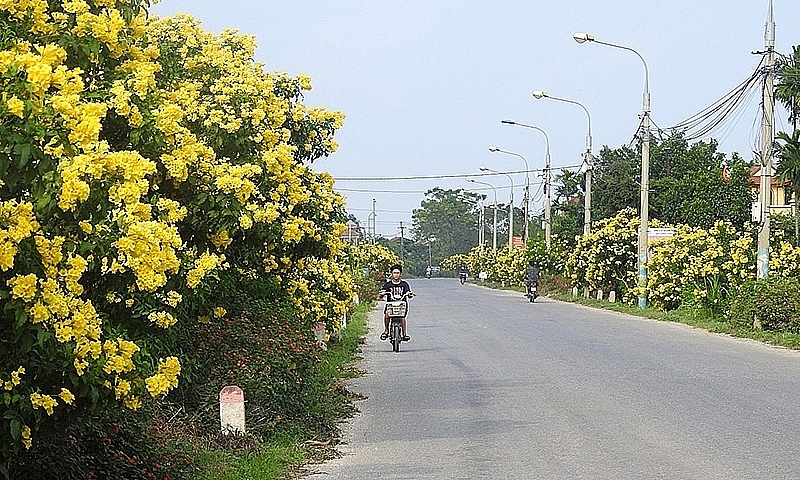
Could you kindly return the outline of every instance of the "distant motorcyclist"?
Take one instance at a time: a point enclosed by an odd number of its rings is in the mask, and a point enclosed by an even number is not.
[[[466,267],[463,265],[461,265],[459,273],[459,278],[462,285],[466,282],[468,276]]]
[[[431,278],[432,272],[432,268],[429,264],[426,268],[425,275],[426,278]]]
[[[529,266],[526,270],[525,274],[525,278],[526,294],[529,294],[531,286],[538,286],[540,272],[538,267],[534,261],[530,261]]]

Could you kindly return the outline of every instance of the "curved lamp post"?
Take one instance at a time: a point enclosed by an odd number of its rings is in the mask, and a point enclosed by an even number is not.
[[[591,117],[587,108],[579,102],[553,96],[544,91],[533,91],[532,96],[536,99],[548,98],[554,100],[577,105],[581,107],[587,115],[588,123],[588,133],[586,146],[587,150],[584,156],[585,168],[585,186],[584,219],[584,235],[591,233],[591,188],[593,161],[592,146]]]
[[[526,176],[525,181],[524,200],[523,198],[524,206],[524,241],[526,244],[529,237],[529,203],[530,199],[529,190],[530,185],[529,180],[529,165],[525,157],[518,153],[507,151],[495,146],[490,146],[488,151],[495,153],[501,153],[518,157],[524,161],[525,165],[525,174]]]
[[[509,212],[509,235],[508,246],[510,252],[513,247],[513,207],[514,203],[513,196],[514,186],[513,179],[508,173],[495,170],[489,168],[485,166],[481,166],[478,168],[482,171],[486,171],[505,175],[509,178],[511,185],[510,195]]]
[[[496,189],[492,184],[485,182],[475,180],[471,179],[467,179],[467,183],[468,182],[490,186],[494,192],[494,198],[495,196],[494,205],[494,209],[493,232],[493,251],[496,252],[497,248],[497,193]]]
[[[643,96],[643,108],[642,121],[643,131],[642,154],[641,181],[640,228],[638,242],[638,285],[639,289],[638,306],[644,309],[647,305],[647,269],[648,249],[649,165],[650,123],[649,69],[642,55],[632,48],[596,40],[593,34],[585,33],[576,33],[572,36],[576,42],[582,44],[586,42],[595,43],[629,51],[637,55],[644,65],[645,73],[645,80]]]
[[[551,164],[550,157],[550,144],[548,135],[544,130],[536,126],[516,122],[512,120],[505,119],[500,122],[509,125],[515,125],[536,130],[544,135],[546,143],[546,156],[544,173],[545,187],[545,230],[546,246],[549,251],[551,244],[551,201],[550,168]]]

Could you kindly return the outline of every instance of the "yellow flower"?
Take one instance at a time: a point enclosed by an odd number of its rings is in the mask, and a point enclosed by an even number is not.
[[[177,305],[181,302],[183,298],[182,295],[177,292],[173,291],[171,291],[167,293],[167,302],[172,308],[177,307]]]
[[[36,285],[37,279],[35,274],[31,274],[24,276],[17,276],[7,281],[7,284],[12,287],[12,297],[24,300],[24,301],[29,302],[34,299],[36,292]]]
[[[48,415],[52,415],[53,411],[53,407],[57,406],[57,401],[49,395],[42,395],[38,393],[32,393],[30,396],[31,403],[34,409],[44,408]]]
[[[64,402],[68,404],[72,404],[74,400],[74,396],[70,391],[65,388],[62,388],[60,393],[59,396]]]
[[[22,442],[26,449],[30,449],[32,444],[31,435],[31,430],[29,426],[25,425],[24,425],[21,430]]]
[[[225,316],[227,312],[224,308],[221,307],[217,307],[213,310],[213,314],[215,318],[221,318]]]
[[[177,321],[170,313],[166,312],[151,312],[148,316],[148,320],[163,328],[167,328],[173,326]]]
[[[24,374],[26,372],[25,371],[24,367],[19,367],[16,371],[12,372],[11,377],[11,382],[13,386],[18,386],[21,381],[20,376]]]
[[[13,96],[6,101],[6,105],[10,112],[11,113],[21,118],[23,117],[24,106],[24,102],[15,96]]]
[[[131,397],[127,397],[123,400],[123,404],[128,408],[132,410],[136,410],[140,408],[142,404],[141,400],[139,397],[133,396]]]

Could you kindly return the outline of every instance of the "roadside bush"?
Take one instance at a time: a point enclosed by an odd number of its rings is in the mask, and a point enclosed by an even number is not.
[[[736,291],[730,303],[730,308],[726,318],[734,325],[738,327],[753,328],[790,333],[800,333],[800,281],[796,278],[787,278],[772,276],[763,280],[746,282]]]
[[[200,424],[208,427],[207,434],[212,435],[219,432],[219,392],[225,386],[238,385],[244,392],[248,410],[247,423],[248,432],[260,436],[270,436],[285,421],[304,424],[315,420],[306,416],[306,389],[318,363],[321,350],[314,337],[310,320],[293,316],[291,306],[278,307],[267,300],[249,297],[244,294],[237,303],[239,309],[221,320],[198,325],[187,339],[186,351],[197,363],[192,373],[192,382],[171,398],[181,398],[188,411],[198,413]]]
[[[738,231],[728,222],[717,222],[713,227],[707,230],[681,225],[674,227],[674,236],[652,243],[650,260],[648,264],[648,299],[654,306],[663,310],[671,310],[681,306],[696,309],[704,309],[721,314],[725,309],[730,291],[755,275],[755,243],[752,235]]]
[[[598,221],[593,224],[592,234],[582,236],[577,239],[577,245],[565,263],[565,275],[581,290],[588,286],[592,292],[601,289],[605,291],[616,290],[621,298],[630,301],[636,297],[637,267],[637,240],[639,221],[636,211],[630,207],[619,212],[615,217]]]
[[[333,177],[304,165],[337,150],[333,135],[343,122],[342,113],[303,105],[303,92],[312,89],[307,75],[268,74],[254,59],[255,39],[227,30],[218,35],[205,32],[193,18],[158,19],[147,15],[147,0],[80,0],[72,2],[7,2],[0,5],[2,24],[0,79],[0,151],[0,371],[2,418],[0,422],[0,474],[7,474],[22,453],[35,447],[41,434],[68,434],[60,425],[85,425],[124,404],[130,415],[192,377],[186,373],[200,368],[178,340],[210,316],[222,325],[237,303],[212,289],[219,275],[270,281],[269,297],[286,310],[269,318],[289,329],[273,335],[310,335],[310,323],[331,319],[331,330],[352,306],[351,277],[336,260],[341,247],[343,199],[333,191]]]
[[[151,436],[141,417],[133,417],[118,408],[104,412],[103,416],[81,425],[60,423],[47,430],[42,430],[32,448],[20,453],[10,467],[9,477],[17,480],[64,479],[81,478],[147,480],[179,478],[191,470],[192,459],[183,453],[172,452],[167,456]]]

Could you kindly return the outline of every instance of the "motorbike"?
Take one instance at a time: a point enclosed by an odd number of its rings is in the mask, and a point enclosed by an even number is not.
[[[462,271],[459,275],[459,278],[461,285],[464,285],[467,279],[467,273]]]
[[[402,323],[407,314],[407,300],[413,296],[412,292],[407,292],[398,298],[396,297],[389,298],[390,294],[388,292],[384,294],[387,298],[386,305],[386,311],[389,317],[389,334],[388,339],[394,352],[399,352],[400,344],[403,340]]]
[[[525,295],[532,304],[538,296],[538,282],[533,282],[526,284],[526,291]]]
[[[425,278],[428,279],[432,278],[431,277],[431,272],[430,270],[426,270],[425,274]]]

